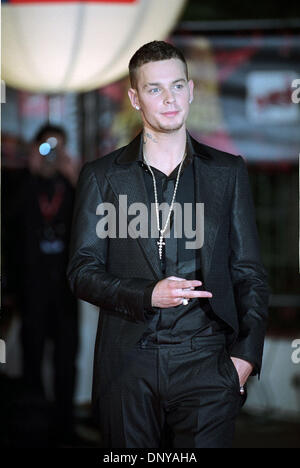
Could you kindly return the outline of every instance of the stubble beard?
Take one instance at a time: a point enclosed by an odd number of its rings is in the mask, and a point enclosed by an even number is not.
[[[185,125],[186,119],[184,118],[179,122],[171,124],[173,123],[170,122],[170,124],[162,123],[161,121],[157,120],[158,121],[152,123],[146,118],[145,117],[144,125],[146,124],[152,131],[160,133],[171,134],[176,132],[180,130]]]
[[[184,124],[184,122],[181,123],[177,125],[172,127],[160,126],[159,125],[159,130],[164,133],[173,133],[180,130]]]
[[[179,131],[184,125],[185,124],[185,120],[183,118],[182,121],[176,124],[173,124],[167,125],[159,122],[158,125],[158,130],[164,133],[173,133]]]

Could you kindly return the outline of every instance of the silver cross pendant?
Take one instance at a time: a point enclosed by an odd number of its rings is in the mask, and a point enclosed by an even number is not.
[[[159,258],[162,259],[162,250],[164,244],[165,246],[165,242],[163,240],[163,236],[164,235],[160,234],[159,241],[157,241],[158,246],[159,250]]]

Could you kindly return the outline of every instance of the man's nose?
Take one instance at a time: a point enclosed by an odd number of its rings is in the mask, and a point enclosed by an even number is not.
[[[175,100],[175,98],[173,94],[172,90],[167,90],[165,91],[164,102],[168,104],[170,103],[173,103]]]

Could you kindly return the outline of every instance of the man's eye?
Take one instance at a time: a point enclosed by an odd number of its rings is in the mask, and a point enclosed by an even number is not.
[[[150,93],[154,94],[158,92],[159,92],[159,88],[152,88],[150,91]]]
[[[177,84],[176,86],[175,84],[175,89],[182,89],[183,87],[183,85],[181,84]]]

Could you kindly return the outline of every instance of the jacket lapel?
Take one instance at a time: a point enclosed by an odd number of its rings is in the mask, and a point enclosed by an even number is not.
[[[136,202],[143,203],[149,211],[151,208],[146,189],[142,172],[137,160],[142,142],[141,134],[139,134],[124,150],[117,159],[113,170],[107,173],[106,176],[110,184],[116,198],[118,201],[120,195],[127,195],[127,205],[128,207]],[[138,237],[137,241],[140,245],[152,269],[154,274],[157,279],[162,279],[162,274],[159,257],[158,258],[157,238],[146,238]],[[127,212],[122,214],[127,217]]]
[[[227,167],[219,167],[209,162],[211,161],[197,156],[194,158],[195,170],[195,194],[197,203],[204,203],[204,243],[200,250],[201,266],[204,281],[208,277],[211,267],[211,260],[217,233],[222,217],[222,207],[224,203],[224,197],[229,175],[229,171]]]

